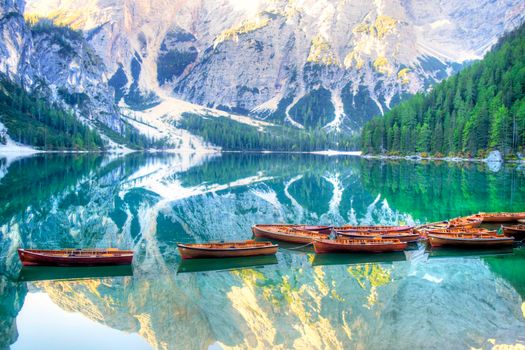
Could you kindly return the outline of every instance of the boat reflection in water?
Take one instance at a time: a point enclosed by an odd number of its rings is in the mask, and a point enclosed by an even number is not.
[[[73,268],[67,267],[30,266],[26,266],[21,269],[17,280],[21,282],[55,280],[77,280],[99,278],[131,276],[133,276],[132,265],[119,265],[117,266],[83,267],[77,267]]]
[[[392,253],[374,254],[361,253],[343,254],[325,254],[315,255],[312,262],[312,266],[337,265],[356,265],[360,264],[383,263],[391,263],[395,261],[405,261],[406,257],[404,252],[390,252]]]
[[[507,247],[488,249],[466,249],[450,247],[442,247],[438,248],[434,248],[429,251],[429,258],[462,258],[466,257],[471,258],[477,258],[497,256],[511,255],[514,251],[512,247]]]
[[[264,255],[262,256],[255,256],[248,259],[244,257],[219,259],[199,259],[183,260],[179,265],[177,273],[205,272],[212,271],[225,271],[234,270],[272,265],[276,265],[278,261],[275,255]]]

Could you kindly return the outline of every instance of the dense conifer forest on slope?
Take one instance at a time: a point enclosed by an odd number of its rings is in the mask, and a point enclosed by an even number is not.
[[[45,100],[27,92],[22,88],[3,77],[0,81],[0,122],[4,124],[10,135],[15,141],[45,149],[53,150],[72,149],[93,150],[103,148],[104,144],[97,132],[84,125],[72,114],[50,104]]]
[[[227,151],[302,151],[307,152],[331,149],[352,151],[359,148],[358,135],[346,135],[342,133],[330,133],[320,129],[314,129],[304,130],[280,125],[265,127],[263,131],[254,126],[241,123],[225,117],[205,117],[189,113],[184,113],[182,119],[175,126],[187,130],[193,134],[202,137],[205,141],[218,146]]]
[[[104,150],[106,145],[99,132],[82,123],[70,112],[52,103],[37,94],[25,91],[22,87],[3,76],[0,76],[0,122],[6,127],[11,138],[18,142],[47,150]],[[98,129],[111,139],[132,148],[141,149],[156,147],[164,147],[164,143],[160,141],[153,141],[142,135],[130,126],[126,127],[120,134],[97,122]],[[0,135],[0,144],[5,143],[6,139],[4,135]]]
[[[366,124],[362,131],[362,151],[369,154],[380,154],[399,155],[423,152],[436,156],[484,157],[489,150],[498,150],[508,157],[524,151],[525,143],[525,24],[517,29],[505,35],[483,59],[437,85],[427,94],[418,94],[395,107],[383,116],[374,118]]]

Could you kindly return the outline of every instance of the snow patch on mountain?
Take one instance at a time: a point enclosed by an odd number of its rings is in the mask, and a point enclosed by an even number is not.
[[[0,159],[2,158],[6,161],[5,168],[6,169],[12,161],[20,157],[28,156],[36,153],[41,152],[29,146],[18,143],[12,140],[7,133],[7,130],[4,125],[0,122],[0,136],[6,143],[0,143]],[[0,169],[0,180],[5,174]]]

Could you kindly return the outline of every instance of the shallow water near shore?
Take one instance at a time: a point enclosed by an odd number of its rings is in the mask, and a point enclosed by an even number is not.
[[[525,170],[514,164],[505,164],[496,171],[481,163],[420,162],[367,159],[357,157],[290,154],[156,155],[135,153],[120,157],[97,154],[44,154],[12,161],[0,160],[0,348],[21,349],[115,349],[299,348],[304,349],[439,349],[492,348],[499,345],[525,346],[525,248],[465,251],[454,249],[428,250],[423,244],[414,244],[404,253],[368,255],[315,255],[309,246],[299,249],[283,244],[277,256],[213,261],[181,261],[174,243],[249,239],[251,224],[265,222],[293,222],[329,224],[417,224],[485,211],[525,211]],[[62,248],[78,246],[132,248],[137,252],[132,267],[67,269],[63,268],[21,268],[16,255],[16,248]]]

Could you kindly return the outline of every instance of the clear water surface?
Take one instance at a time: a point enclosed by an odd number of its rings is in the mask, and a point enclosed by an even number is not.
[[[525,248],[490,251],[461,251],[446,249],[430,251],[420,244],[400,254],[315,256],[310,248],[297,249],[285,244],[276,257],[181,263],[174,243],[251,238],[251,224],[269,222],[293,222],[333,224],[415,224],[485,211],[525,211],[525,169],[515,165],[491,168],[479,163],[435,163],[369,160],[356,157],[264,154],[199,156],[132,154],[121,158],[98,155],[43,155],[16,160],[0,158],[0,348],[25,349],[223,349],[266,348],[291,349],[463,349],[525,346]],[[132,267],[69,269],[22,269],[16,255],[16,248],[61,248],[78,246],[133,248],[137,253]]]

